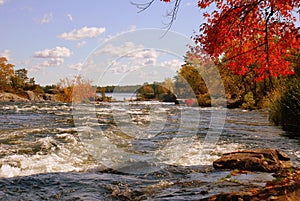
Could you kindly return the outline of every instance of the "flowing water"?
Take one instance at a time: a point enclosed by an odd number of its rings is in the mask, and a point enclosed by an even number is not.
[[[244,149],[261,148],[279,148],[290,156],[295,166],[300,166],[300,139],[287,137],[289,133],[285,132],[269,123],[267,111],[226,110],[226,122],[219,138],[206,144],[207,148],[203,148],[207,133],[210,129],[213,113],[221,109],[215,108],[197,108],[152,102],[119,102],[77,106],[65,104],[51,103],[0,103],[0,200],[196,200],[210,196],[217,193],[254,187],[261,185],[266,181],[273,179],[272,175],[267,173],[255,173],[243,183],[227,182],[221,182],[228,175],[229,171],[215,171],[211,163],[223,153]]]

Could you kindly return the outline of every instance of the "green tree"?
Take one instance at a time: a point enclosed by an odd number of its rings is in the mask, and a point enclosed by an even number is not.
[[[26,90],[34,88],[35,83],[34,78],[30,78],[29,80],[27,73],[29,72],[24,68],[20,68],[22,69],[15,70],[14,74],[11,78],[11,83],[12,87],[16,90],[18,89],[22,89]]]
[[[27,75],[28,71],[24,68],[16,70],[15,71],[15,76],[18,76],[23,82],[24,83],[28,82],[28,78],[29,79]]]

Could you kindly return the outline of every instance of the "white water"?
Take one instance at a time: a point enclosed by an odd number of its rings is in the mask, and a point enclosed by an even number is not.
[[[211,121],[211,112],[217,108],[192,108],[154,102],[136,102],[132,104],[126,103],[109,103],[93,106],[86,105],[74,113],[75,106],[71,106],[64,104],[46,104],[42,103],[33,105],[29,103],[17,104],[11,103],[0,105],[0,179],[0,200],[37,200],[46,199],[55,200],[62,196],[62,200],[113,200],[122,194],[127,195],[136,192],[145,193],[154,200],[196,200],[200,198],[199,191],[206,190],[213,194],[232,189],[232,185],[219,186],[218,181],[226,176],[229,172],[221,172],[207,171],[206,167],[211,167],[213,161],[224,153],[243,149],[260,148],[278,148],[290,155],[295,166],[300,166],[300,139],[286,137],[287,133],[269,123],[267,111],[255,111],[227,110],[226,123],[216,144],[212,143],[206,143],[203,149],[203,143]],[[272,180],[271,174],[252,175],[254,184],[261,185],[266,181]],[[101,172],[102,165],[114,168],[129,174]],[[250,182],[241,187],[254,188]],[[151,166],[146,162],[154,162],[159,166]],[[194,185],[195,180],[200,182]]]

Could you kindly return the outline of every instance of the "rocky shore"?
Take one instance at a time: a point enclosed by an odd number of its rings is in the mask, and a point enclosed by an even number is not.
[[[224,170],[233,170],[223,181],[224,183],[230,181],[230,182],[241,183],[247,181],[247,175],[250,179],[251,172],[273,172],[274,180],[266,182],[264,186],[252,188],[253,189],[246,189],[236,192],[223,193],[201,200],[210,201],[259,201],[263,200],[270,201],[300,201],[300,169],[292,166],[289,156],[282,152],[276,149],[260,149],[258,150],[248,150],[224,154],[220,159],[214,161],[213,165],[215,169]],[[243,178],[243,181],[240,181],[239,178]]]
[[[58,101],[57,99],[57,95],[55,94],[47,94],[49,93],[41,94],[37,94],[32,91],[25,91],[22,95],[6,92],[0,92],[0,102],[19,102],[36,101],[54,101],[54,102]]]
[[[16,94],[4,92],[2,93],[0,93],[0,101],[3,102],[15,102],[24,101],[28,101],[29,99],[22,97]]]

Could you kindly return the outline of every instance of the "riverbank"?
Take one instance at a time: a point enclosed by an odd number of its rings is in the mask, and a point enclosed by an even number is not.
[[[37,101],[45,101],[60,102],[58,99],[57,94],[41,93],[36,93],[32,91],[28,90],[30,91],[25,91],[20,94],[13,93],[7,92],[0,92],[0,102],[20,102]]]
[[[2,92],[1,94],[0,92],[0,102],[18,102],[29,101],[29,99],[22,97],[16,94],[6,92]]]

